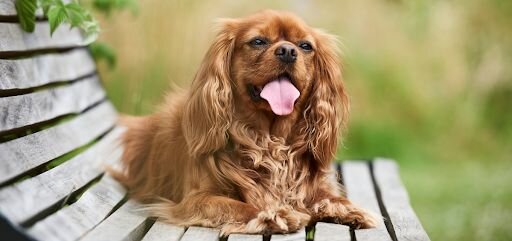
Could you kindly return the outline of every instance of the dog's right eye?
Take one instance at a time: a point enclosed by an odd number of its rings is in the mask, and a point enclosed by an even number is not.
[[[264,39],[260,38],[256,38],[252,40],[249,43],[250,45],[255,46],[262,46],[267,44],[267,43]]]

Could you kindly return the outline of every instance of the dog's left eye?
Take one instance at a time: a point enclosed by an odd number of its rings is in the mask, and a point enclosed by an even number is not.
[[[299,47],[306,51],[311,51],[313,48],[311,44],[307,42],[303,42],[299,44]]]
[[[258,38],[256,38],[250,41],[250,45],[255,46],[259,46],[266,45],[267,43],[264,39]]]

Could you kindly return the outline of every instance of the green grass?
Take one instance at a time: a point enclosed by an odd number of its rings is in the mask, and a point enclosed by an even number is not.
[[[412,198],[412,203],[428,232],[432,240],[512,240],[512,234],[510,227],[512,220],[512,191],[509,186],[512,181],[512,169],[508,163],[495,163],[488,165],[482,165],[478,162],[467,161],[463,164],[457,163],[426,165],[422,167],[412,166],[402,167],[401,173]]]

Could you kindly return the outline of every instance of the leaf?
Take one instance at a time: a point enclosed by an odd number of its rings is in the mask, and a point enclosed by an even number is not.
[[[108,65],[111,69],[115,67],[117,59],[116,58],[115,51],[108,45],[104,43],[99,42],[95,42],[89,46],[90,49],[93,57],[96,61],[100,61],[102,59],[106,60],[106,61]]]
[[[86,21],[81,24],[80,27],[85,33],[86,37],[87,38],[83,41],[87,44],[89,44],[95,41],[99,35],[100,29],[97,21],[93,19],[93,20]]]
[[[84,8],[77,3],[72,2],[66,5],[65,6],[69,19],[69,23],[70,23],[72,27],[78,27],[82,23],[88,19],[90,15],[89,14]]]
[[[15,6],[18,16],[20,23],[22,29],[28,32],[33,32],[35,28],[35,19],[37,4],[37,0],[16,0],[15,5]]]
[[[94,0],[93,2],[93,6],[98,10],[102,11],[106,14],[109,15],[114,5],[114,2],[111,0]]]
[[[52,36],[54,32],[59,25],[63,22],[68,20],[69,18],[66,7],[65,6],[60,0],[59,3],[56,5],[51,6],[48,11],[48,15],[47,15],[50,26],[50,32]]]
[[[86,36],[85,43],[90,44],[96,40],[100,31],[99,24],[87,9],[83,8],[77,0],[73,0],[66,4],[61,0],[16,0],[15,4],[18,14],[21,27],[26,31],[33,32],[35,27],[36,13],[38,7],[42,8],[44,16],[47,16],[50,27],[51,36],[61,24],[65,22],[70,24],[71,28],[76,27],[80,28]],[[116,56],[114,50],[106,44],[100,43],[93,43],[90,47],[91,51],[96,60],[105,59],[109,67],[112,68],[116,65]],[[93,0],[93,4],[96,8],[108,13],[114,9],[118,9],[132,7],[132,10],[136,8],[135,0]]]
[[[39,4],[42,8],[43,10],[43,14],[46,16],[48,16],[48,12],[50,7],[54,5],[56,5],[58,0],[39,0]]]

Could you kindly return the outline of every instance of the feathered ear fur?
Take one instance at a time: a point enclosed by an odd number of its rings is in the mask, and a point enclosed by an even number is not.
[[[230,74],[231,59],[235,44],[234,24],[232,20],[220,20],[220,30],[214,42],[209,49],[191,86],[189,101],[186,105],[184,112],[182,126],[187,144],[189,148],[190,155],[194,157],[213,152],[226,145],[227,141],[227,130],[232,122],[233,104],[233,98]]]
[[[325,165],[329,165],[330,161],[334,158],[338,142],[341,127],[343,127],[348,117],[348,111],[349,105],[342,78],[340,62],[337,55],[336,37],[317,30],[315,32],[317,45],[315,56],[315,66],[316,70],[314,83],[309,104],[306,108],[305,116],[307,124],[308,141],[308,148],[315,160]]]

